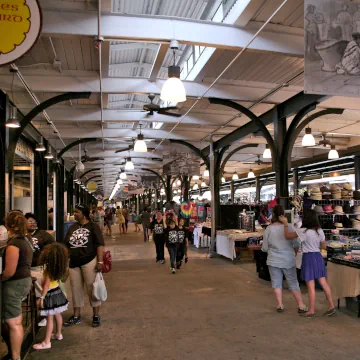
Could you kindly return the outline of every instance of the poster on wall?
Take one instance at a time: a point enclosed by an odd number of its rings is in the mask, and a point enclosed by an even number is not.
[[[327,0],[305,0],[304,22],[305,40],[305,82],[304,87],[306,93],[342,96],[352,96],[356,97],[360,95],[360,3],[356,3],[351,1]]]
[[[20,58],[32,48],[40,35],[42,23],[42,16],[40,7],[37,0],[0,0],[0,34],[6,34],[6,36],[0,36],[0,66],[11,63]]]

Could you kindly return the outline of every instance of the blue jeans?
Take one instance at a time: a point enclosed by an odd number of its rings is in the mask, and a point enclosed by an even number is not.
[[[176,257],[177,253],[177,246],[176,244],[174,245],[168,245],[168,250],[170,257],[170,266],[171,268],[175,268]]]

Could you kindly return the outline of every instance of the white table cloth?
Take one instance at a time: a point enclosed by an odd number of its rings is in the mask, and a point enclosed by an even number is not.
[[[225,233],[221,231],[219,231],[216,236],[216,250],[218,254],[230,259],[233,260],[236,258],[235,246],[235,242],[229,238],[228,234]]]

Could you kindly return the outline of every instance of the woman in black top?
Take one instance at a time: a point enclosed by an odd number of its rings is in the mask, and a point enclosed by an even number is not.
[[[8,229],[9,238],[5,249],[4,256],[3,272],[1,276],[2,286],[2,319],[3,323],[2,336],[8,347],[8,359],[20,359],[21,346],[24,334],[22,322],[22,306],[21,308],[22,299],[27,296],[30,291],[32,283],[31,278],[30,271],[33,255],[33,247],[31,242],[31,238],[27,238],[27,221],[22,213],[18,211],[11,211],[6,218],[6,225]]]
[[[163,218],[161,213],[158,211],[155,215],[155,219],[151,222],[150,226],[150,230],[152,231],[153,238],[156,248],[156,262],[160,262],[161,264],[165,264],[164,251],[165,239]]]
[[[180,269],[182,264],[185,253],[188,246],[188,231],[185,227],[185,220],[184,218],[180,218],[178,228],[178,245],[176,261],[177,261],[177,269]]]
[[[170,269],[173,274],[175,274],[176,273],[175,266],[176,259],[178,246],[178,230],[176,224],[174,220],[169,220],[167,227],[165,231],[166,246],[167,246],[170,258]]]
[[[87,207],[80,205],[76,205],[74,213],[74,217],[77,222],[70,227],[65,238],[65,243],[69,250],[70,256],[69,272],[71,284],[73,306],[74,310],[73,315],[64,325],[66,327],[73,325],[80,324],[81,320],[80,310],[84,305],[84,283],[86,287],[90,302],[93,308],[93,319],[92,326],[96,327],[100,326],[100,318],[99,313],[101,302],[93,300],[92,295],[96,272],[101,272],[103,268],[103,263],[104,241],[101,229],[96,223],[92,223],[89,218],[90,212]]]

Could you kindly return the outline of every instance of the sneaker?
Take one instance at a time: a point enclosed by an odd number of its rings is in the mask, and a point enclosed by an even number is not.
[[[156,263],[157,263],[161,260],[156,259]]]
[[[72,316],[72,317],[62,325],[65,327],[69,327],[73,325],[76,325],[81,324],[81,318],[79,315],[78,317]]]
[[[61,341],[63,340],[63,336],[62,334],[58,335],[54,333],[52,333],[51,338],[52,340],[56,340]]]
[[[100,316],[93,316],[92,327],[99,327],[101,325]]]
[[[161,260],[160,262],[161,264],[165,264],[165,260]]]
[[[46,327],[47,325],[47,319],[45,318],[41,320],[38,324],[39,327]]]
[[[336,309],[335,308],[331,308],[333,309],[330,309],[323,314],[325,316],[331,316],[335,314],[336,313]]]
[[[175,268],[172,268],[172,274],[175,274],[176,272]]]
[[[178,264],[176,267],[176,269],[180,269],[181,268],[181,264]]]
[[[35,350],[42,350],[51,349],[51,342],[47,344],[44,342],[41,343],[35,344],[33,346],[34,351]]]

